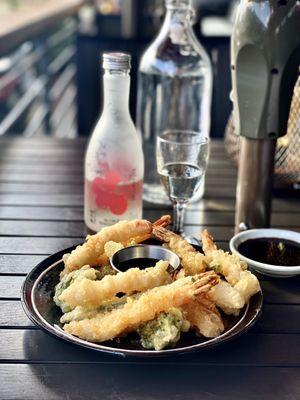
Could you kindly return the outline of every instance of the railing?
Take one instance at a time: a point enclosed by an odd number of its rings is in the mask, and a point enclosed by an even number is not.
[[[39,20],[32,21],[30,26],[24,21],[19,27],[15,27],[15,37],[11,30],[0,29],[0,51],[5,49],[5,53],[0,52],[0,136],[11,133],[20,133],[25,136],[32,136],[50,134],[56,136],[73,137],[77,135],[76,120],[76,65],[75,61],[77,20],[73,15],[81,2],[72,0],[66,0],[64,4],[69,3],[69,8],[61,8],[45,15],[41,15]],[[8,51],[8,46],[19,44],[14,50]],[[15,41],[20,39],[20,31],[24,36],[20,44]]]

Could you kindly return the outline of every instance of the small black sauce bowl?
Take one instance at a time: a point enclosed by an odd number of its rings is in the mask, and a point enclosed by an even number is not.
[[[180,260],[178,256],[173,252],[161,246],[157,245],[139,244],[141,245],[136,245],[127,247],[120,250],[115,253],[110,259],[111,266],[118,272],[125,272],[129,267],[125,270],[119,269],[120,264],[131,260],[138,259],[142,259],[161,260],[168,261],[170,266],[171,266],[172,270],[176,270],[180,264]]]

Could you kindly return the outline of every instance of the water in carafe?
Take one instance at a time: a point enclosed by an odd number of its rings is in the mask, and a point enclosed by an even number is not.
[[[158,36],[143,55],[139,69],[137,120],[137,127],[142,137],[145,161],[144,192],[145,200],[156,203],[165,204],[168,200],[160,183],[156,168],[155,149],[157,135],[167,130],[188,130],[200,132],[208,136],[210,127],[210,115],[212,80],[212,76],[210,60],[194,34],[191,21],[191,6],[189,0],[166,0],[167,13],[161,30]]]

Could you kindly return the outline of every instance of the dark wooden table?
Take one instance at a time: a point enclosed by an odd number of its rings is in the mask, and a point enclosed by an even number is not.
[[[0,302],[0,399],[26,399],[30,400],[81,399],[188,399],[252,400],[265,399],[295,400],[300,398],[300,278],[278,279],[260,277],[265,299],[263,316],[250,332],[232,342],[209,351],[173,358],[151,360],[113,357],[83,349],[63,342],[46,334],[32,325],[23,312],[20,301],[20,289],[26,275],[43,258],[52,253],[82,241],[85,235],[83,219],[82,170],[85,140],[72,141],[48,139],[1,139],[0,144]],[[186,232],[197,236],[202,228],[210,229],[220,247],[228,248],[228,241],[233,234],[236,174],[224,151],[222,143],[213,142],[210,162],[207,174],[205,198],[198,204],[193,204],[188,211],[186,222]],[[274,198],[272,225],[300,231],[300,203],[299,198]],[[169,210],[145,204],[144,217],[154,219]]]

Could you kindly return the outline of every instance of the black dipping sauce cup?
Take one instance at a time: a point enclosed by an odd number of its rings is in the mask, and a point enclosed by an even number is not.
[[[171,271],[175,271],[179,267],[180,263],[180,259],[176,254],[169,250],[163,247],[158,245],[153,245],[141,244],[139,245],[129,246],[118,251],[110,258],[110,262],[113,268],[118,272],[126,272],[128,269],[136,267],[143,269],[154,266],[159,260],[168,261]]]

